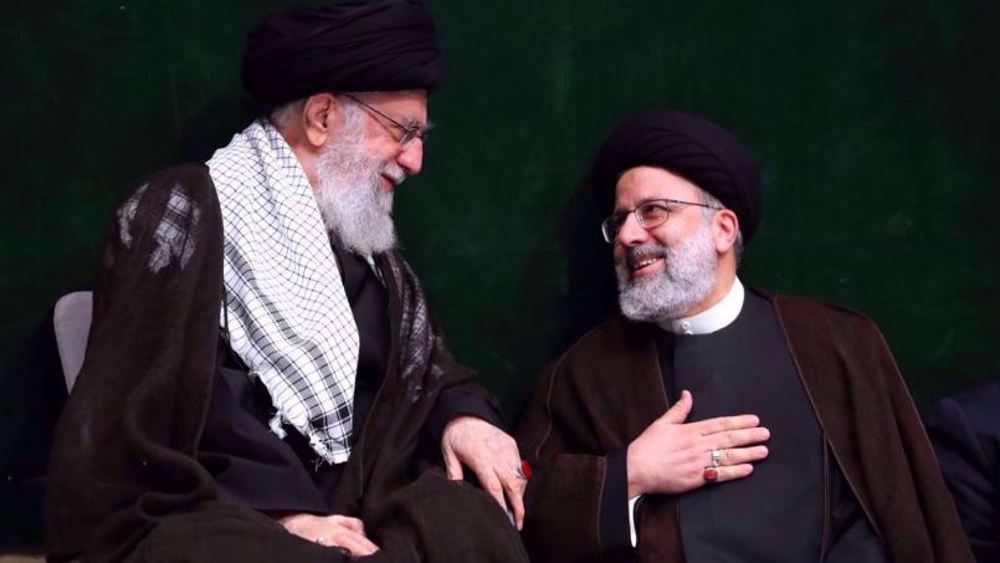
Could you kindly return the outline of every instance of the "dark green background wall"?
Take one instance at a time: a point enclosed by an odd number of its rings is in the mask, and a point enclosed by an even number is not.
[[[608,264],[586,198],[570,199],[582,182],[593,150],[616,119],[635,108],[669,107],[705,113],[726,125],[754,148],[763,168],[766,196],[763,226],[747,253],[743,278],[752,285],[829,300],[870,313],[884,331],[917,398],[922,401],[972,382],[1000,375],[1000,271],[994,257],[1000,249],[1000,157],[1000,4],[983,0],[962,2],[773,0],[768,2],[629,0],[547,0],[531,3],[502,0],[440,0],[434,3],[449,64],[449,81],[430,107],[438,127],[427,151],[426,173],[404,184],[396,199],[401,237],[459,357],[476,367],[515,413],[537,371],[566,341],[600,315],[607,278],[593,271]],[[258,0],[58,1],[43,3],[5,1],[0,37],[0,118],[6,137],[0,160],[5,179],[0,198],[0,293],[5,297],[0,329],[0,355],[10,359],[21,349],[18,338],[61,293],[89,281],[104,224],[115,202],[147,173],[169,163],[206,158],[252,117],[254,109],[239,90],[238,71],[243,35],[268,8],[288,3]],[[18,427],[5,414],[3,453],[16,455]],[[5,381],[4,409],[17,413],[17,381]]]

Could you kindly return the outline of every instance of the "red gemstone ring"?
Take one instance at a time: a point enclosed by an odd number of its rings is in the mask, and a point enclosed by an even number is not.
[[[719,474],[718,469],[714,467],[705,467],[703,471],[703,477],[706,482],[710,483],[714,482],[718,480]]]
[[[528,460],[522,460],[519,468],[518,469],[518,474],[526,480],[531,478],[532,472],[532,468]]]

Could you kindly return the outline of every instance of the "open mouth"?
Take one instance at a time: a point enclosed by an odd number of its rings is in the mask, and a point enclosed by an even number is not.
[[[625,265],[628,271],[633,278],[655,273],[663,269],[665,262],[666,254],[662,248],[652,245],[644,245],[627,249],[624,258]]]
[[[638,259],[630,259],[628,262],[630,272],[634,275],[643,275],[651,272],[657,269],[659,265],[663,262],[663,256],[656,256],[654,257],[645,257]]]
[[[390,192],[394,190],[397,186],[399,182],[397,180],[390,176],[383,174],[381,177],[382,182],[382,186],[385,191]]]

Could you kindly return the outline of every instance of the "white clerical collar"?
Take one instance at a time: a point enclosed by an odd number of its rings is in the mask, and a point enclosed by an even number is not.
[[[738,278],[734,278],[732,287],[723,299],[708,309],[696,315],[660,323],[661,328],[678,335],[701,335],[713,333],[731,324],[738,316],[742,309],[745,297],[745,289]]]

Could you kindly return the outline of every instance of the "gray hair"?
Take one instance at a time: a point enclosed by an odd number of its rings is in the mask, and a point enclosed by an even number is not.
[[[273,109],[268,117],[271,123],[280,130],[286,129],[292,125],[296,119],[300,117],[308,98],[302,98],[284,104]],[[360,121],[361,113],[361,109],[354,101],[349,98],[344,97],[345,118],[348,123],[354,123]],[[353,93],[352,95],[361,100],[367,102],[370,93]]]
[[[295,119],[299,117],[305,106],[306,98],[302,98],[284,104],[273,109],[269,116],[271,123],[280,130],[287,129]]]
[[[703,189],[698,188],[701,192],[704,202],[708,205],[713,206],[713,208],[703,208],[703,214],[706,221],[711,219],[716,211],[720,209],[727,209],[727,207],[717,198]],[[737,267],[740,264],[744,248],[742,229],[737,234],[733,246],[735,253]]]

